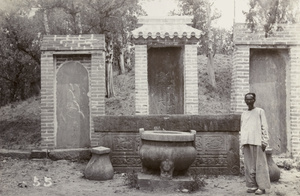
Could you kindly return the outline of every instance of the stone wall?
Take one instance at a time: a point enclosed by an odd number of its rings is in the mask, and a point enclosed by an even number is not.
[[[47,149],[56,148],[57,121],[56,116],[56,73],[62,63],[69,61],[78,61],[87,69],[89,76],[89,84],[90,94],[89,96],[90,118],[97,115],[105,115],[105,56],[104,52],[105,44],[104,35],[91,35],[45,35],[41,47],[42,54],[41,57],[41,135],[42,139],[41,143],[41,147]],[[94,132],[93,126],[93,122],[91,120],[90,136],[92,146],[99,140],[98,134]]]
[[[95,131],[101,135],[98,146],[103,146],[111,148],[110,156],[114,169],[118,171],[124,171],[137,170],[141,169],[141,162],[138,153],[140,143],[139,128],[143,128],[146,130],[153,130],[154,127],[167,130],[182,131],[197,130],[195,146],[198,152],[197,157],[190,169],[195,170],[204,174],[213,174],[220,175],[225,174],[238,175],[240,163],[239,156],[239,142],[240,116],[236,115],[203,116],[195,115],[137,115],[135,116],[99,116],[94,118],[94,123]]]
[[[266,38],[262,29],[258,29],[258,31],[253,33],[248,30],[244,24],[235,24],[234,29],[234,38],[235,50],[233,56],[232,82],[231,97],[231,112],[239,114],[247,108],[244,102],[244,94],[250,91],[249,70],[250,49],[288,49],[290,59],[289,64],[287,67],[286,83],[287,95],[287,125],[288,153],[294,157],[300,157],[300,102],[300,37],[299,33],[300,29],[300,24],[283,24],[281,31],[274,31],[274,34]]]

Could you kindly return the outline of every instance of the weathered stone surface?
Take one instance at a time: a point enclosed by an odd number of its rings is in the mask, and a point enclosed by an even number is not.
[[[192,120],[193,116],[189,115],[172,115],[164,117],[166,128],[164,129],[168,130],[183,131],[188,131],[192,129]]]
[[[49,158],[53,160],[59,160],[63,159],[68,160],[89,160],[91,156],[91,154],[90,149],[86,148],[78,148],[76,149],[58,149],[50,150],[48,156],[49,154]]]
[[[192,177],[187,175],[185,176],[178,176],[173,178],[172,180],[162,179],[159,176],[146,174],[142,173],[138,173],[138,176],[137,183],[140,190],[153,191],[174,191],[178,189],[182,189],[190,187],[194,182],[193,178]]]
[[[109,154],[110,153],[110,149],[108,148],[107,148],[100,146],[101,147],[96,147],[91,149],[91,153],[94,154],[102,155],[103,154]]]
[[[9,157],[17,159],[29,159],[30,157],[31,152],[30,151],[16,150],[12,150],[0,149],[0,156],[7,157]]]
[[[183,75],[184,71],[183,60],[182,56],[183,51],[182,47],[166,47],[162,48],[158,47],[159,48],[149,48],[147,52],[148,56],[148,77],[149,99],[149,114],[184,114],[184,81],[183,83],[184,78]]]
[[[40,159],[47,158],[48,156],[48,150],[46,149],[42,150],[32,150],[30,156],[31,159]]]
[[[137,130],[139,130],[139,128],[144,128],[146,130],[162,129],[166,129],[165,118],[167,117],[164,115],[149,115],[147,119],[146,116],[142,115],[138,115],[140,116],[136,116],[137,120]]]
[[[89,79],[87,71],[81,63],[73,61],[69,61],[61,65],[61,67],[57,73],[57,96],[57,109],[56,113],[57,117],[57,148],[77,148],[90,147],[90,123],[89,98],[88,94],[89,90]]]
[[[98,181],[104,180],[108,180],[113,178],[114,173],[112,165],[110,161],[109,155],[110,149],[108,148],[103,147],[99,147],[97,148],[93,148],[92,151],[92,157],[89,162],[85,169],[84,174],[84,175],[87,179],[94,180],[100,180]]]
[[[208,131],[239,131],[240,129],[240,115],[208,115],[206,116],[195,115],[191,116],[191,129],[203,132]]]
[[[192,141],[192,143],[195,139],[195,136],[196,132],[193,133],[189,132],[172,131],[162,130],[151,130],[147,131],[141,131],[141,138],[142,140],[159,141],[179,142],[188,142]]]
[[[209,116],[199,115],[137,115],[135,116],[98,116],[93,118],[95,131],[97,132],[112,131],[116,132],[121,131],[125,131],[138,132],[139,128],[143,128],[146,130],[153,130],[155,126],[161,128],[159,129],[182,131],[195,130],[198,132],[213,131],[239,132],[240,128],[240,115],[213,115]]]

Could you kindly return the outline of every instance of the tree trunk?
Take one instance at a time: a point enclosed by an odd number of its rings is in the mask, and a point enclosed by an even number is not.
[[[44,24],[46,35],[49,35],[50,34],[49,21],[48,23],[47,9],[44,9],[43,12],[44,20]]]
[[[207,55],[208,59],[207,64],[208,72],[210,83],[214,89],[215,87],[216,89],[216,82],[215,77],[213,53],[213,36],[211,30],[211,6],[209,2],[209,0],[207,0],[206,4],[207,6],[207,26],[208,48]]]
[[[113,57],[113,52],[112,39],[108,45],[107,43],[106,52],[106,89],[107,97],[109,98],[114,96],[113,79],[113,71],[112,67]]]
[[[119,62],[120,70],[120,74],[124,74],[125,72],[125,66],[124,63],[125,65],[124,60],[124,50],[126,49],[122,48],[120,51]]]
[[[82,26],[81,17],[81,13],[79,12],[78,11],[77,16],[78,22],[79,34],[82,34]]]

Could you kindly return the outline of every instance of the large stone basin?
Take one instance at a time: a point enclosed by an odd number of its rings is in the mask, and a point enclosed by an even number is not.
[[[155,173],[160,172],[161,177],[170,179],[173,176],[173,172],[177,174],[185,173],[196,158],[197,152],[195,146],[195,141],[196,131],[185,132],[160,130],[146,131],[140,128],[141,146],[139,150],[139,155],[141,159],[142,164],[143,172],[148,173]]]

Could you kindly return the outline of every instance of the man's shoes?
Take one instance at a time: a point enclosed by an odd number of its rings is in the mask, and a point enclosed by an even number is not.
[[[255,191],[255,195],[260,195],[265,194],[265,190],[263,189],[258,189]]]
[[[255,187],[251,188],[249,188],[247,189],[247,193],[254,193],[259,189]]]

